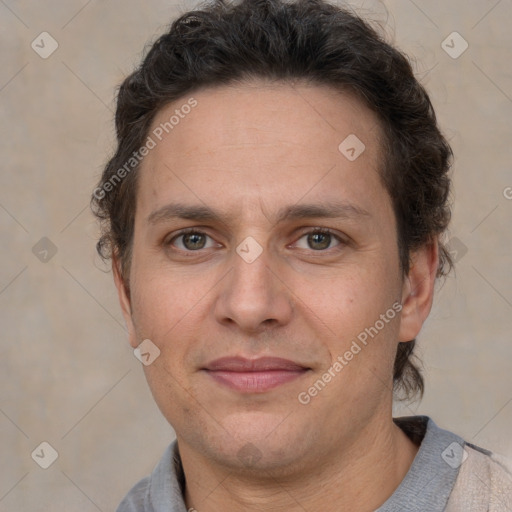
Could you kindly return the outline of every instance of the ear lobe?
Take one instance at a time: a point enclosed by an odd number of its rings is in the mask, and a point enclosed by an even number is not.
[[[121,266],[117,254],[112,254],[112,268],[114,280],[118,293],[119,302],[128,332],[130,345],[134,348],[138,346],[132,317],[132,313],[130,293],[128,286],[126,284],[121,272]]]
[[[431,310],[433,299],[435,281],[439,262],[438,243],[437,238],[414,252],[411,256],[411,265],[408,274],[405,278],[402,290],[402,307],[399,335],[399,342],[405,342],[410,341],[416,338]]]

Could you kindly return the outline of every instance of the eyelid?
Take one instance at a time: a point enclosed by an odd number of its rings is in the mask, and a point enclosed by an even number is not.
[[[190,233],[199,234],[214,240],[217,245],[219,243],[211,236],[202,228],[188,227],[190,228],[185,228],[177,232],[173,233],[171,237],[166,237],[163,242],[163,246],[172,246],[174,241],[179,238]],[[190,250],[186,251],[182,249],[176,248],[178,250],[185,252],[199,252],[204,249],[199,249],[195,251]]]
[[[331,236],[337,240],[339,244],[329,249],[316,251],[312,249],[309,249],[317,253],[326,252],[330,250],[330,249],[334,249],[340,245],[346,245],[350,242],[348,239],[337,232],[329,228],[321,227],[311,227],[307,228],[304,228],[304,232],[302,229],[301,233],[292,245],[296,244],[300,240],[305,236],[316,233],[327,234]]]
[[[348,239],[337,232],[329,228],[316,226],[318,227],[310,226],[312,227],[305,227],[300,229],[300,234],[291,245],[295,244],[302,238],[307,235],[317,233],[328,234],[335,238],[339,243],[341,245],[346,245],[350,242]],[[187,234],[191,233],[204,235],[212,240],[214,240],[217,245],[222,245],[215,240],[212,236],[208,234],[205,228],[197,227],[187,227],[189,228],[184,228],[173,234],[172,237],[164,239],[163,245],[168,246],[173,245],[173,242],[178,238]],[[199,249],[195,251],[190,250],[186,251],[182,249],[177,249],[183,252],[199,252],[205,249]],[[328,251],[329,249],[322,251],[313,251],[319,253]],[[337,245],[331,249],[339,246]]]
[[[336,231],[330,228],[317,226],[309,226],[311,227],[306,227],[302,228],[299,230],[302,234],[299,236],[303,236],[307,234],[316,233],[322,233],[329,234],[338,238],[341,240],[342,239],[342,235]]]

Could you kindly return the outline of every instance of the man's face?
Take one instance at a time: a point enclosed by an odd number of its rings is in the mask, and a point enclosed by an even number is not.
[[[391,201],[377,173],[384,160],[378,140],[380,129],[376,116],[353,97],[321,86],[251,84],[202,90],[194,94],[197,104],[145,157],[139,176],[130,281],[131,316],[126,312],[133,348],[147,338],[161,350],[160,356],[144,370],[157,404],[175,430],[180,444],[234,468],[246,463],[247,450],[255,452],[258,466],[269,468],[320,457],[343,447],[364,427],[390,414],[393,363],[400,332],[400,315],[388,312],[402,300],[403,282],[399,267],[396,226]],[[184,98],[159,111],[151,130],[166,122],[189,98]],[[347,147],[338,145],[353,133],[366,147],[355,160],[360,144],[352,136]],[[280,358],[289,362],[262,360],[251,368],[252,361],[265,357]],[[330,375],[311,392],[307,391],[331,368]]]

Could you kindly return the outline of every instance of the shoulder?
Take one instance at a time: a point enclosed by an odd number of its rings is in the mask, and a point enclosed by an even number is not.
[[[512,462],[490,451],[467,442],[455,433],[438,427],[431,418],[424,416],[393,419],[420,448],[415,460],[401,487],[413,489],[414,498],[413,503],[423,500],[428,502],[428,509],[424,506],[420,510],[442,510],[446,512],[512,512]],[[397,510],[396,506],[389,510]],[[419,485],[417,480],[419,474]]]
[[[455,485],[451,494],[446,511],[451,512],[462,510],[470,512],[510,512],[512,508],[512,462],[501,456],[469,443],[464,444],[464,456]]]
[[[137,483],[132,488],[124,498],[116,510],[116,512],[145,512],[146,510],[144,503],[149,489],[150,478],[149,476],[144,478]]]
[[[177,442],[173,441],[165,451],[162,457],[150,475],[139,481],[128,493],[117,508],[116,512],[182,512],[185,508],[185,504],[183,499],[184,477]]]

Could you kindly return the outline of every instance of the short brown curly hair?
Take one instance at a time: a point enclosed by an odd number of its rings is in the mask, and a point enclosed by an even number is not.
[[[119,89],[116,114],[117,150],[106,166],[91,199],[91,206],[102,225],[102,235],[97,245],[99,255],[109,259],[114,251],[120,263],[122,276],[128,283],[136,203],[137,164],[128,172],[120,173],[126,163],[143,145],[156,113],[166,105],[198,89],[257,78],[276,80],[298,79],[353,93],[380,118],[385,138],[383,142],[386,158],[380,170],[382,181],[391,198],[397,223],[400,264],[404,275],[408,274],[410,252],[438,238],[440,247],[437,277],[447,274],[452,266],[450,255],[439,239],[451,220],[449,207],[451,148],[438,128],[435,114],[427,92],[415,77],[408,59],[398,50],[388,43],[365,21],[350,11],[321,0],[242,0],[236,1],[214,0],[179,17],[152,46],[140,66],[124,80]],[[411,398],[424,390],[423,378],[414,359],[415,340],[398,344],[393,376],[396,396]]]

